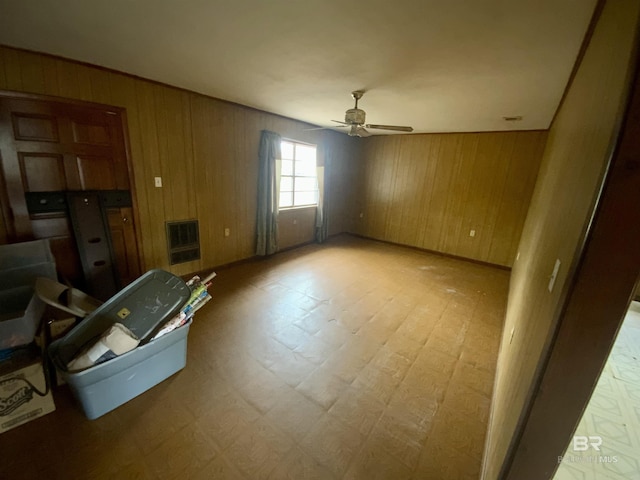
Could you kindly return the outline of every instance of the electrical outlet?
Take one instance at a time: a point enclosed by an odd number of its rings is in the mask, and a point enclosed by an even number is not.
[[[552,293],[558,273],[561,263],[562,262],[558,259],[557,258],[551,275],[549,278],[548,291]]]
[[[359,218],[363,218],[364,216],[363,212],[361,212],[360,211]]]
[[[155,187],[159,188],[162,187],[162,178],[158,176],[156,176],[155,178],[154,176],[154,181]]]
[[[475,237],[476,232],[473,228],[472,230],[470,230],[469,236],[471,237]]]
[[[229,237],[230,235],[230,228],[225,228],[224,231],[224,235],[225,237]]]
[[[296,225],[297,223],[297,219],[293,219],[293,225]]]

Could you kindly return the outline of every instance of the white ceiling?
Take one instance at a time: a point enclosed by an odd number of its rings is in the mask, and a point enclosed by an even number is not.
[[[597,0],[372,0],[364,1],[326,0],[116,0],[104,1],[66,0],[0,0],[0,43],[53,54],[111,68],[326,127],[331,119],[344,120],[344,111],[354,105],[349,92],[360,88],[367,91],[359,106],[367,112],[367,123],[410,125],[418,132],[450,132],[548,128],[561,98]],[[523,116],[520,122],[504,122],[502,116]]]

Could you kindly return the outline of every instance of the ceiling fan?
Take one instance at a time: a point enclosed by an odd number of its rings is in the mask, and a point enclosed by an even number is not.
[[[367,137],[372,134],[366,129],[386,130],[404,132],[412,132],[413,128],[409,126],[379,125],[375,124],[365,124],[365,117],[366,114],[364,110],[358,108],[358,102],[366,92],[358,90],[352,92],[352,96],[355,100],[355,107],[346,111],[344,121],[332,120],[334,122],[339,123],[338,128],[349,128],[348,135],[350,136]]]

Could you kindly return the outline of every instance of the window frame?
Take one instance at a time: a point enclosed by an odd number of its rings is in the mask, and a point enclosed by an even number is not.
[[[319,188],[317,176],[318,161],[317,156],[318,145],[282,137],[281,142],[281,150],[284,143],[290,143],[293,147],[293,151],[292,158],[288,159],[280,158],[281,162],[288,161],[292,161],[292,171],[291,175],[283,175],[281,167],[279,182],[278,201],[278,211],[306,208],[314,208],[318,206],[319,196]],[[300,161],[296,159],[296,153],[298,146],[311,147],[315,148],[315,156],[314,175],[296,175],[296,163]],[[297,193],[303,193],[314,192],[316,199],[314,203],[296,205],[296,181],[297,178],[302,179],[307,179],[311,178],[315,180],[315,190],[304,190]],[[291,178],[291,206],[280,206],[280,197],[282,190],[282,182],[283,178]]]

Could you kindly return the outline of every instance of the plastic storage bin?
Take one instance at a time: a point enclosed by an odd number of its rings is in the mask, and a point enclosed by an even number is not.
[[[51,252],[48,240],[37,240],[35,241],[25,242],[0,246],[0,290],[4,290],[27,285],[33,287],[36,277],[46,277],[55,280],[57,279],[55,260]]]
[[[33,341],[35,335],[45,308],[45,304],[34,294],[34,290],[28,286],[15,288],[6,290],[0,290],[0,350],[11,348],[27,344]]]
[[[19,346],[30,343],[33,339],[39,325],[45,306],[43,302],[34,294],[33,286],[37,277],[42,276],[53,280],[57,278],[54,258],[52,254],[47,239],[14,244],[0,245],[0,350]]]
[[[67,371],[67,365],[86,345],[95,340],[115,323],[122,323],[141,339],[149,339],[168,320],[177,314],[189,298],[191,292],[182,279],[163,270],[153,270],[148,272],[100,306],[64,337],[52,343],[49,348],[49,356],[80,402],[87,418],[94,419],[130,400],[186,366],[187,338],[190,322],[172,332],[122,355],[77,373]]]
[[[67,372],[59,362],[58,351],[59,341],[53,343],[49,349],[49,353],[59,371],[80,403],[87,418],[94,419],[99,417],[132,399],[184,368],[186,364],[187,338],[191,320],[188,323],[170,333],[118,357],[80,372],[73,373]]]

